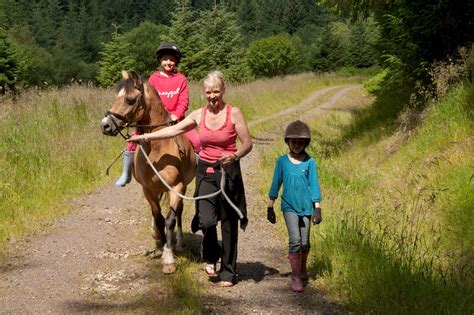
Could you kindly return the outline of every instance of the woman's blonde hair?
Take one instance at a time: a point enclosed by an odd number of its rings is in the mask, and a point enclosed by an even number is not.
[[[203,86],[210,84],[213,82],[218,82],[225,91],[225,89],[224,76],[222,72],[217,70],[214,70],[207,74],[205,78],[203,80]]]

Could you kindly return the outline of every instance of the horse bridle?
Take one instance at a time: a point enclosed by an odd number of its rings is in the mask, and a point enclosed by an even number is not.
[[[171,121],[169,120],[165,122],[157,124],[144,125],[136,124],[131,124],[126,116],[134,116],[140,107],[144,105],[143,99],[144,101],[144,87],[142,83],[140,86],[140,94],[135,100],[133,104],[127,104],[133,106],[133,110],[125,116],[111,111],[110,110],[105,113],[105,117],[112,116],[118,120],[124,122],[124,125],[120,126],[117,124],[116,120],[112,118],[112,122],[120,135],[126,140],[132,136],[128,132],[128,128],[132,127],[139,128],[153,127],[168,126],[172,125],[176,123],[175,121]],[[127,133],[124,135],[121,131],[127,127]]]

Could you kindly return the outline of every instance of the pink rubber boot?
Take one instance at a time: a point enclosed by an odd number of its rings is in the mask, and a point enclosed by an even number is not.
[[[301,255],[301,270],[300,277],[303,282],[308,279],[307,266],[307,259],[309,252],[302,252]]]
[[[303,292],[304,290],[300,276],[301,270],[301,253],[289,253],[289,257],[291,268],[291,288],[293,292]]]

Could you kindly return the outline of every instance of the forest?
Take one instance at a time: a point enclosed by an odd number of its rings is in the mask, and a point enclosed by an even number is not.
[[[149,1],[125,0],[116,1],[74,0],[0,0],[0,84],[2,92],[22,90],[29,87],[63,86],[75,81],[105,87],[118,81],[122,69],[135,70],[147,77],[157,66],[153,53],[161,40],[175,40],[185,55],[179,69],[192,80],[199,80],[210,69],[220,69],[231,81],[244,82],[257,78],[277,76],[311,71],[324,72],[343,68],[349,71],[360,69],[374,72],[382,68],[389,70],[389,81],[397,85],[413,86],[415,82],[429,83],[427,75],[431,62],[457,58],[459,47],[469,45],[474,37],[473,6],[471,1],[425,0],[405,1],[315,0],[153,0]]]

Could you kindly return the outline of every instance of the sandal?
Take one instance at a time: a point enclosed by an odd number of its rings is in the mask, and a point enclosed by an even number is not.
[[[218,285],[221,287],[231,287],[235,284],[234,283],[230,281],[226,281],[222,280],[218,282]]]
[[[205,269],[206,274],[210,277],[216,276],[216,264],[206,264]]]

